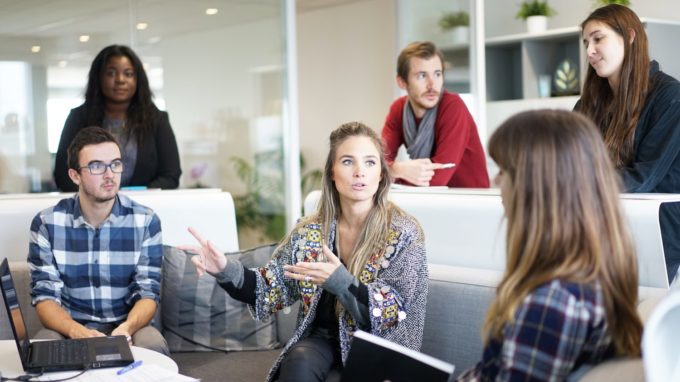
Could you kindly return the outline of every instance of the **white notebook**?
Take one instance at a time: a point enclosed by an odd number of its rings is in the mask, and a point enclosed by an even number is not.
[[[397,344],[363,331],[356,331],[354,335],[346,364],[342,374],[342,381],[383,381],[388,380],[392,382],[409,381],[447,382],[454,371],[454,365]]]

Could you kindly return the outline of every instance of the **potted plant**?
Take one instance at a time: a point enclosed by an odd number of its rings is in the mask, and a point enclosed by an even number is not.
[[[285,201],[282,194],[284,187],[283,171],[280,167],[283,160],[281,150],[274,150],[256,155],[257,167],[243,158],[235,156],[229,158],[236,171],[238,177],[246,186],[245,194],[233,196],[238,230],[239,230],[239,241],[242,246],[249,247],[279,241],[286,233],[285,210]],[[315,189],[321,189],[322,170],[316,169],[305,171],[305,160],[301,153],[300,158],[300,165],[302,174],[301,185],[303,196]],[[261,167],[277,171],[257,171]]]
[[[455,43],[465,43],[469,41],[469,14],[465,11],[460,11],[456,12],[444,12],[437,23],[443,32],[451,34],[451,40]]]
[[[520,8],[515,17],[526,20],[528,33],[538,33],[547,30],[547,17],[555,15],[556,11],[548,5],[547,1],[531,0],[532,1],[527,0],[520,4]]]
[[[624,6],[630,6],[631,2],[628,0],[595,0],[594,3],[595,7],[597,8],[611,4],[616,4]]]

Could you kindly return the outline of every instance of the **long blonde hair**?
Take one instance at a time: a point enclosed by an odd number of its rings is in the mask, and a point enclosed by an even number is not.
[[[523,112],[510,118],[495,131],[489,141],[489,153],[510,180],[509,192],[504,197],[507,221],[507,260],[505,273],[486,317],[483,332],[485,340],[492,338],[501,339],[503,326],[514,319],[514,314],[526,296],[540,285],[555,279],[581,283],[599,282],[602,288],[610,334],[617,354],[639,356],[642,326],[636,310],[638,272],[632,240],[622,213],[619,200],[620,184],[598,131],[592,122],[578,113],[552,110]]]
[[[369,138],[379,152],[381,176],[377,190],[373,197],[373,205],[367,217],[356,244],[346,266],[350,273],[357,277],[359,277],[364,266],[370,257],[378,250],[382,250],[387,236],[392,213],[401,210],[388,201],[387,197],[391,182],[381,140],[371,128],[359,122],[349,122],[338,127],[330,134],[330,148],[325,165],[322,180],[322,194],[316,212],[302,219],[298,226],[306,225],[312,222],[321,223],[322,236],[327,244],[330,236],[330,228],[333,222],[342,215],[339,194],[335,186],[332,173],[337,154],[338,147],[346,140],[352,137],[361,136]]]

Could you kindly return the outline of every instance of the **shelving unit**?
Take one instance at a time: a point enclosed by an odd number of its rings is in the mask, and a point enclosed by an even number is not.
[[[487,102],[497,101],[538,98],[538,76],[543,75],[551,75],[551,88],[553,88],[552,77],[559,63],[566,59],[570,61],[577,69],[582,82],[585,71],[585,55],[580,43],[580,29],[575,27],[550,30],[541,34],[522,34],[486,39]]]
[[[485,39],[485,49],[486,57],[485,64],[487,97],[486,110],[487,134],[490,135],[494,129],[508,117],[520,111],[542,108],[572,109],[581,95],[555,96],[553,78],[556,68],[566,58],[577,68],[580,81],[579,88],[582,87],[588,67],[586,53],[583,47],[580,27],[574,27],[554,29],[538,34],[525,33]],[[642,19],[649,42],[650,57],[658,61],[663,71],[680,79],[680,58],[675,41],[680,32],[680,22],[675,22],[647,19]],[[538,81],[539,75],[551,75],[551,97],[539,98]]]

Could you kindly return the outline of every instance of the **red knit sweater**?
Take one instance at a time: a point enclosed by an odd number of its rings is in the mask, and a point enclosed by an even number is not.
[[[430,186],[438,186],[480,188],[489,188],[489,178],[486,166],[486,159],[475,124],[467,108],[461,98],[456,94],[445,92],[440,102],[435,124],[435,139],[431,158],[432,163],[456,163],[455,168],[435,170],[435,174],[430,182]],[[384,143],[386,159],[390,165],[394,162],[400,145],[404,144],[403,129],[403,109],[407,100],[405,96],[396,100],[391,106],[382,131],[382,139]]]

